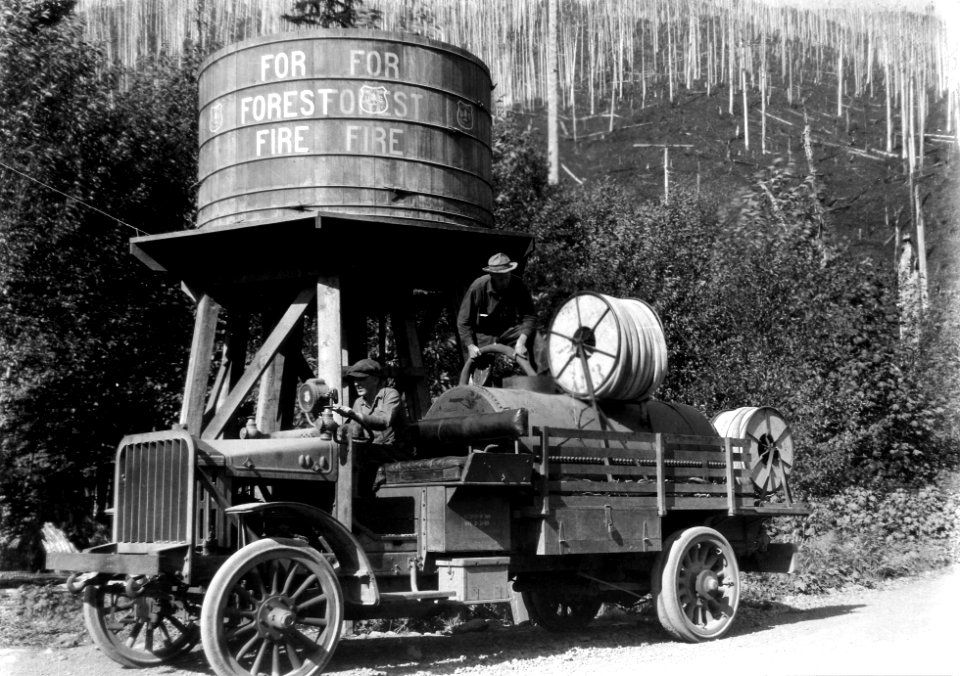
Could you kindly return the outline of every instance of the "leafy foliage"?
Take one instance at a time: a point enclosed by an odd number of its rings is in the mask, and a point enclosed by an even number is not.
[[[533,134],[516,128],[500,137],[498,218],[537,236],[537,249],[527,269],[527,282],[538,292],[542,326],[549,325],[551,310],[576,291],[591,290],[619,297],[636,297],[651,303],[662,317],[668,349],[669,374],[655,397],[697,405],[707,416],[738,407],[774,405],[790,420],[798,457],[793,487],[806,496],[831,495],[852,484],[877,487],[924,486],[940,469],[957,464],[957,438],[952,436],[945,392],[930,388],[928,358],[939,353],[932,342],[917,347],[900,343],[893,275],[854,258],[842,246],[829,246],[820,239],[821,218],[815,181],[787,167],[770,172],[735,218],[720,222],[714,202],[680,193],[665,204],[637,204],[620,186],[601,182],[564,192],[552,191],[539,182],[542,157],[526,146],[539,143]]]
[[[175,416],[189,329],[187,303],[173,284],[164,285],[128,252],[130,235],[173,230],[192,221],[196,159],[182,150],[195,145],[196,96],[192,70],[161,59],[132,75],[109,70],[98,51],[82,41],[79,26],[63,13],[66,3],[37,0],[4,0],[0,47],[0,135],[4,164],[0,186],[0,239],[4,264],[0,268],[0,379],[0,526],[7,536],[35,531],[44,520],[65,524],[80,539],[91,532],[92,496],[103,499],[114,445],[123,434],[169,425]]]
[[[357,27],[376,28],[381,18],[381,12],[376,9],[361,9],[362,0],[295,0],[290,14],[283,14],[284,19],[299,26],[319,26],[325,28],[352,28]]]

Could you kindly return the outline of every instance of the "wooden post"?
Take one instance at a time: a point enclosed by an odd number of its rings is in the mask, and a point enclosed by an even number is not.
[[[179,423],[189,431],[198,434],[202,427],[205,397],[206,397],[218,316],[220,307],[209,295],[202,294],[197,303],[194,332],[191,344],[186,380]]]
[[[545,427],[540,429],[541,460],[539,470],[541,474],[540,496],[542,501],[541,506],[541,515],[548,515],[550,510],[549,479],[549,447],[550,433],[549,428]]]
[[[339,393],[341,402],[345,404],[349,403],[349,392],[343,381],[343,368],[349,357],[345,349],[347,341],[343,331],[340,282],[339,277],[322,277],[317,280],[317,323],[318,377],[324,379],[328,385]],[[353,471],[352,443],[346,447],[341,447],[334,511],[334,516],[349,529],[352,527]]]
[[[667,514],[665,495],[665,476],[664,445],[662,433],[656,433],[655,438],[656,469],[657,483],[657,504],[658,514],[661,518]]]
[[[430,407],[429,388],[424,371],[421,349],[414,319],[399,311],[394,313],[391,318],[401,373],[397,385],[406,398],[407,411],[411,420],[420,420]]]
[[[737,512],[736,497],[736,487],[734,473],[731,438],[724,437],[724,446],[728,507],[728,516],[735,516]],[[741,446],[741,453],[744,448]]]

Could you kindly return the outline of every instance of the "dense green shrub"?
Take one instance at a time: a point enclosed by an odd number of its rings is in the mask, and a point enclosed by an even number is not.
[[[38,0],[4,0],[0,32],[0,144],[4,164],[0,184],[0,465],[0,535],[31,537],[45,520],[62,524],[81,544],[91,533],[94,496],[104,505],[115,445],[123,434],[168,426],[176,417],[189,337],[189,303],[174,283],[160,284],[157,276],[128,253],[130,236],[176,229],[192,222],[196,169],[195,155],[183,151],[196,145],[196,87],[191,60],[184,65],[160,59],[131,74],[110,69],[97,49],[83,42],[80,26],[64,12],[72,3]]]
[[[572,293],[588,290],[620,297],[637,297],[653,305],[664,323],[670,370],[656,397],[695,405],[708,415],[743,406],[776,406],[790,422],[798,455],[793,487],[802,495],[829,495],[849,485],[881,486],[920,485],[956,462],[957,444],[949,434],[948,409],[943,392],[932,389],[918,348],[901,344],[893,274],[819,239],[819,211],[810,203],[816,194],[807,178],[780,171],[761,184],[737,218],[720,223],[715,204],[680,192],[667,204],[638,203],[626,189],[605,181],[557,192],[513,188],[518,195],[533,194],[536,211],[528,209],[516,224],[536,236],[537,245],[525,276],[538,297],[541,326],[548,326],[553,310]],[[539,156],[511,145],[511,162],[521,158],[519,175],[531,175]],[[530,138],[514,133],[513,143],[531,143]],[[505,214],[517,213],[502,205]]]

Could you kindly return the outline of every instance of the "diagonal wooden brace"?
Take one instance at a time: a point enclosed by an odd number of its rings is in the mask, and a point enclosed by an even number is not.
[[[236,414],[239,408],[281,347],[297,325],[316,294],[316,287],[311,285],[300,292],[257,352],[239,380],[230,392],[223,404],[214,417],[203,431],[201,439],[215,439],[221,434],[228,423]]]

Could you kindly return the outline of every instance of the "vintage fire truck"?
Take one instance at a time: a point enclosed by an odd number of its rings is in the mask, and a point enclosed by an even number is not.
[[[422,615],[451,604],[509,603],[519,595],[534,622],[553,632],[583,627],[605,602],[632,603],[651,594],[663,629],[678,640],[697,642],[725,635],[737,613],[742,571],[789,572],[796,551],[791,544],[769,542],[763,524],[773,516],[805,513],[788,490],[793,451],[790,429],[776,409],[744,407],[708,419],[695,408],[653,397],[668,368],[662,326],[651,305],[590,291],[573,293],[544,328],[546,363],[503,378],[496,386],[478,382],[468,361],[457,385],[432,397],[422,343],[439,312],[455,308],[464,289],[494,251],[524,262],[534,248],[530,236],[490,228],[490,81],[482,62],[461,49],[415,36],[356,31],[272,35],[229,47],[208,58],[201,75],[201,185],[198,229],[131,239],[132,254],[181,285],[197,304],[181,416],[168,430],[126,435],[116,452],[112,542],[78,553],[50,554],[47,568],[71,572],[67,586],[83,595],[86,626],[101,651],[123,665],[164,664],[201,643],[210,665],[219,676],[320,673],[336,649],[345,621]],[[392,456],[338,427],[329,407],[350,400],[343,367],[370,355],[392,355],[386,372],[404,397],[410,422]],[[509,346],[484,348],[512,357]]]

